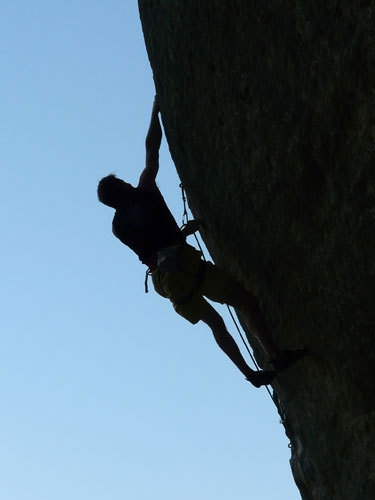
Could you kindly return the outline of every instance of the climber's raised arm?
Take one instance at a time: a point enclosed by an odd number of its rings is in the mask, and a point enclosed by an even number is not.
[[[140,177],[138,187],[147,187],[151,188],[155,187],[155,181],[159,166],[159,152],[162,136],[162,130],[161,128],[158,114],[160,110],[158,105],[157,96],[155,96],[150,123],[145,143],[146,151],[146,165]]]

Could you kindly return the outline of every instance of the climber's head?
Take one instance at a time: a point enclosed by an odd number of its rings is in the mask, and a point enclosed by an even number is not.
[[[123,205],[126,200],[128,196],[134,188],[132,186],[121,179],[117,178],[114,174],[110,174],[100,180],[98,184],[97,193],[99,201],[106,205],[116,209]]]

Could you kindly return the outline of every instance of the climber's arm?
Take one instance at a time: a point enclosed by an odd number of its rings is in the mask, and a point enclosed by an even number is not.
[[[160,110],[158,105],[157,96],[155,98],[152,110],[151,119],[145,143],[146,149],[146,165],[140,177],[138,186],[153,188],[155,187],[155,181],[159,168],[159,152],[162,136],[162,130],[161,128],[158,114]]]
[[[202,225],[200,221],[198,220],[190,220],[185,224],[181,230],[182,233],[184,237],[186,237],[194,233],[199,230]]]

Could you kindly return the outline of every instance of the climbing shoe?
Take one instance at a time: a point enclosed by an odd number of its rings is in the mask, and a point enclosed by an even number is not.
[[[276,375],[276,371],[253,371],[253,373],[245,379],[248,380],[253,385],[258,388],[264,385],[268,385],[272,382]]]
[[[281,372],[285,370],[293,364],[298,361],[304,357],[308,354],[308,349],[304,348],[304,349],[291,350],[287,350],[283,351],[281,357],[277,359],[273,359],[270,361],[273,367],[276,372]]]

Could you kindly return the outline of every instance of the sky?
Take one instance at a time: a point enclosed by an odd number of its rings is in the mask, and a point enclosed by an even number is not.
[[[211,333],[203,323],[193,326],[175,314],[169,302],[152,291],[144,293],[144,268],[133,253],[111,235],[112,210],[96,201],[96,187],[100,178],[112,172],[135,185],[144,166],[144,144],[155,90],[135,0],[81,1],[2,0],[0,5],[1,97],[0,163],[2,175],[0,289],[1,308],[0,393],[0,497],[4,500],[199,500],[249,498],[260,500],[292,500],[301,498],[290,471],[288,442],[275,408],[266,390],[252,387],[217,347]],[[178,178],[163,137],[158,184],[179,224],[182,220],[183,208]],[[218,306],[232,335],[239,340],[223,306]]]

